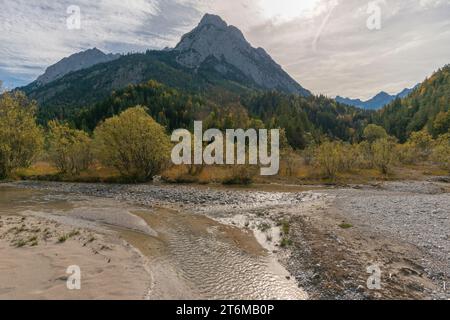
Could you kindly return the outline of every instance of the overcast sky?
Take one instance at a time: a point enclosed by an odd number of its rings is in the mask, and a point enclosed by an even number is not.
[[[174,46],[182,35],[197,25],[203,14],[207,12],[218,14],[225,20],[241,29],[251,44],[256,47],[263,47],[295,79],[303,86],[317,94],[322,93],[332,97],[339,95],[357,98],[368,98],[383,90],[394,94],[406,87],[411,87],[420,82],[435,70],[450,62],[450,0],[382,0],[378,1],[356,0],[120,0],[0,0],[0,78],[9,88],[30,83],[44,71],[46,67],[73,53],[90,48],[96,47],[106,52],[120,52],[141,51]],[[67,26],[67,8],[76,4],[81,10],[81,29],[69,30]],[[380,29],[375,29],[378,9],[381,14]]]

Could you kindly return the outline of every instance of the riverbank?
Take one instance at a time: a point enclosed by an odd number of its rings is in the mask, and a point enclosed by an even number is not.
[[[333,180],[326,177],[320,168],[312,165],[307,165],[301,161],[295,164],[295,171],[282,160],[279,174],[274,176],[260,176],[255,168],[247,167],[237,169],[233,166],[206,166],[193,169],[187,166],[177,166],[166,169],[159,179],[169,184],[180,185],[204,185],[209,186],[219,185],[245,187],[256,185],[260,188],[266,186],[276,185],[283,186],[301,186],[320,187],[324,185],[333,186],[339,186],[357,184],[370,184],[388,181],[409,181],[413,176],[416,181],[426,180],[432,177],[447,176],[448,172],[431,163],[410,165],[393,166],[387,175],[381,174],[377,169],[354,169],[347,172],[339,173]],[[12,180],[78,183],[109,183],[114,184],[133,183],[134,181],[123,177],[115,169],[102,166],[98,163],[93,164],[90,168],[75,176],[71,175],[66,175],[59,173],[57,168],[45,161],[35,162],[30,168],[16,170]]]
[[[450,292],[448,286],[450,275],[450,194],[445,193],[445,186],[427,185],[410,183],[387,185],[375,191],[370,189],[340,189],[327,192],[328,199],[324,204],[292,216],[293,241],[295,249],[287,263],[289,271],[296,276],[300,283],[313,299],[450,299]],[[381,290],[369,290],[366,284],[370,275],[366,269],[371,266],[376,266],[381,272]]]

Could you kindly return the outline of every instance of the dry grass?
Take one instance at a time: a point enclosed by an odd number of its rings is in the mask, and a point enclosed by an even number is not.
[[[19,177],[44,176],[42,175],[54,175],[58,174],[58,169],[53,166],[50,163],[42,161],[39,161],[34,164],[30,167],[29,168],[21,169],[16,170],[15,175]]]
[[[234,173],[234,168],[230,166],[205,166],[198,171],[198,174],[193,175],[189,173],[189,166],[174,166],[166,170],[162,175],[164,181],[171,183],[197,183],[202,184],[219,183],[223,183],[228,180],[232,178]]]
[[[364,184],[378,181],[401,180],[421,180],[431,176],[445,176],[449,173],[432,164],[405,165],[393,167],[389,175],[384,175],[375,169],[356,169],[346,172],[339,173],[334,181],[325,178],[320,168],[310,165],[306,165],[302,159],[298,158],[295,162],[291,161],[287,164],[281,160],[280,173],[276,176],[260,176],[255,168],[248,170],[253,170],[257,173],[253,178],[253,184],[269,184],[273,183],[305,185]],[[108,183],[124,182],[116,170],[102,166],[97,162],[88,170],[76,177],[60,175],[55,167],[44,161],[39,161],[29,168],[17,170],[15,179],[76,182],[103,182]],[[162,172],[162,177],[165,182],[172,183],[211,184],[222,184],[236,176],[236,168],[232,166],[205,166],[196,170],[197,174],[190,174],[190,166],[173,166]]]
[[[93,164],[89,169],[83,172],[78,176],[64,175],[59,172],[57,168],[53,166],[49,163],[44,161],[40,161],[25,169],[20,169],[15,172],[15,179],[30,180],[57,181],[70,182],[113,182],[120,181],[120,175],[116,170],[102,166],[98,163]]]

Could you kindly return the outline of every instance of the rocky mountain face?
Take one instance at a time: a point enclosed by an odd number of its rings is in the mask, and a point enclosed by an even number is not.
[[[121,56],[118,54],[106,54],[96,48],[94,48],[81,52],[77,53],[65,58],[53,65],[47,68],[44,74],[39,77],[35,82],[36,85],[39,86],[45,85],[63,77],[69,73],[89,68],[97,64],[102,63],[109,62],[119,58]]]
[[[185,67],[196,70],[213,57],[215,61],[213,68],[224,76],[237,70],[250,79],[263,89],[276,90],[308,96],[310,92],[304,89],[283,70],[262,48],[254,48],[249,44],[240,30],[233,26],[229,25],[218,16],[207,14],[203,18],[197,27],[189,33],[183,36],[181,40],[174,50],[177,54],[176,61]]]
[[[372,110],[377,110],[381,109],[393,101],[397,98],[404,98],[408,96],[414,89],[414,88],[410,89],[405,89],[397,95],[391,95],[383,91],[379,93],[375,96],[367,101],[363,101],[360,99],[342,98],[344,97],[337,96],[335,100],[340,103],[346,104],[352,106],[358,107],[363,109]]]

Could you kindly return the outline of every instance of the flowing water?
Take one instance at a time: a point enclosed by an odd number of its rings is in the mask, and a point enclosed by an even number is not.
[[[148,297],[154,299],[169,298],[198,299],[306,299],[306,295],[273,256],[261,247],[251,232],[222,224],[203,215],[176,211],[162,208],[157,209],[104,197],[94,197],[68,193],[0,186],[0,215],[33,215],[75,226],[110,232],[117,232],[119,236],[135,247],[147,258],[153,279]]]

